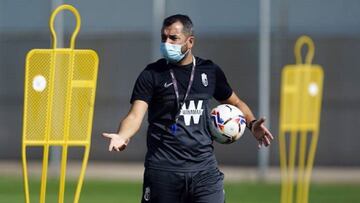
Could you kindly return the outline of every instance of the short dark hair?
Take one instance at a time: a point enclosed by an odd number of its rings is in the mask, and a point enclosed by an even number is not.
[[[183,27],[183,32],[189,35],[193,35],[194,33],[193,28],[193,24],[189,16],[181,14],[177,14],[168,17],[164,19],[163,24],[163,28],[168,27],[174,23],[178,22],[182,23]]]

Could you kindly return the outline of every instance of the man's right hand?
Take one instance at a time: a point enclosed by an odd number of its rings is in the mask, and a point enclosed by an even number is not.
[[[126,147],[130,140],[131,139],[125,138],[124,139],[121,135],[113,133],[102,133],[102,136],[106,138],[110,139],[109,150],[110,151],[123,151]]]

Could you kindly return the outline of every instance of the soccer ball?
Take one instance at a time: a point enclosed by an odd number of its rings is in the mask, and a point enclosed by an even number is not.
[[[236,107],[232,105],[226,104],[222,104],[213,109],[212,109],[211,113],[210,132],[214,140],[222,144],[229,144],[234,142],[240,138],[243,134],[245,130],[246,126],[246,120],[241,110]]]

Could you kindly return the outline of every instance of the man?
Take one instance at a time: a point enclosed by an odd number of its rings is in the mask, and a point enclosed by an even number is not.
[[[264,125],[265,118],[256,120],[248,106],[233,92],[220,68],[211,61],[202,59],[193,55],[192,50],[195,41],[192,22],[188,16],[177,14],[164,19],[161,35],[161,51],[164,58],[147,66],[142,72],[136,81],[131,100],[132,105],[130,111],[120,124],[118,133],[103,133],[103,136],[110,139],[109,151],[121,151],[125,149],[130,139],[139,129],[146,111],[149,110],[148,117],[147,146],[148,150],[146,155],[142,202],[171,203],[195,203],[199,202],[214,203],[224,203],[223,180],[223,175],[218,169],[210,134],[207,126],[209,122],[209,101],[213,97],[222,103],[232,104],[240,109],[245,115],[248,127],[259,143],[259,147],[263,145],[268,146],[273,138],[271,134]]]

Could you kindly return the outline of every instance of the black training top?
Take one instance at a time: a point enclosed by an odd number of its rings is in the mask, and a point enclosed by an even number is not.
[[[148,65],[141,73],[136,81],[131,99],[131,103],[138,99],[148,103],[148,119],[149,125],[147,133],[147,145],[148,149],[145,162],[145,167],[156,169],[174,171],[199,171],[217,166],[211,137],[207,127],[210,116],[209,102],[212,97],[220,101],[228,99],[232,95],[232,90],[228,83],[222,70],[210,60],[206,60],[196,57],[196,65],[194,79],[189,95],[181,109],[178,109],[175,94],[174,87],[169,69],[172,68],[178,84],[180,102],[182,101],[189,83],[192,67],[192,63],[184,66],[178,66],[167,63],[165,59],[161,59],[154,63]],[[175,116],[178,110],[180,115],[177,124],[177,129],[175,133],[171,128],[174,123]]]

